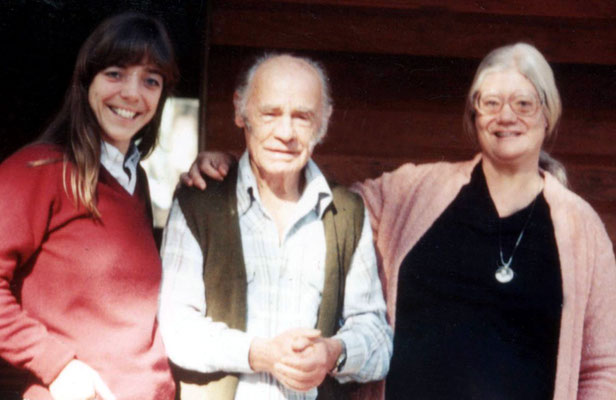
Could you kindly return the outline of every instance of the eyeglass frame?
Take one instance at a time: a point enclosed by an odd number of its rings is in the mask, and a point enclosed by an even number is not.
[[[526,114],[522,114],[518,113],[512,105],[512,100],[516,97],[528,96],[527,95],[513,94],[508,97],[507,101],[504,101],[504,96],[498,95],[489,95],[496,97],[501,101],[501,105],[498,110],[492,113],[485,112],[480,109],[479,103],[481,96],[481,92],[477,92],[474,97],[473,106],[474,110],[479,114],[489,116],[494,116],[500,113],[503,109],[506,103],[510,108],[515,115],[519,117],[534,117],[544,104],[544,102],[539,96],[535,94],[531,94],[530,97],[534,98],[537,102],[536,109],[532,113]]]

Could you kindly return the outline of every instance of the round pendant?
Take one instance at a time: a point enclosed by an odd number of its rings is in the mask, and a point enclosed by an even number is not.
[[[514,271],[510,268],[507,266],[501,266],[496,270],[495,275],[495,277],[498,282],[503,283],[507,283],[511,281],[514,277]]]

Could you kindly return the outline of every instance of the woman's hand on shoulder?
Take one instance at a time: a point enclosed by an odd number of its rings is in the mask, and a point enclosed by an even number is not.
[[[229,171],[229,168],[237,162],[235,156],[229,153],[218,151],[203,151],[198,154],[189,171],[181,174],[180,179],[181,183],[186,186],[194,186],[204,190],[206,187],[204,176],[217,180],[222,181]]]
[[[49,390],[54,400],[87,400],[92,399],[115,400],[116,398],[96,371],[86,364],[78,360],[71,360],[63,369],[53,382],[49,386]]]

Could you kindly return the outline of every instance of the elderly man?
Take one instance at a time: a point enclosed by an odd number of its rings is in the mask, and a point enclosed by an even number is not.
[[[360,198],[341,187],[329,185],[311,158],[314,146],[324,136],[332,109],[327,80],[322,69],[311,60],[287,55],[263,56],[249,71],[234,96],[235,124],[244,131],[247,150],[223,183],[210,181],[205,191],[187,187],[180,188],[176,194],[163,240],[163,279],[159,317],[162,335],[170,358],[179,368],[181,399],[301,399],[344,398],[344,389],[333,378],[340,383],[382,379],[387,373],[392,350],[392,332],[385,319],[385,305],[378,276],[370,226]]]

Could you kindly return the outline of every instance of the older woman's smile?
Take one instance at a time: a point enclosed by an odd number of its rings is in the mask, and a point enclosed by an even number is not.
[[[522,135],[522,132],[516,131],[495,131],[494,134],[496,136],[499,138],[503,138],[516,137]]]

